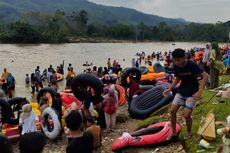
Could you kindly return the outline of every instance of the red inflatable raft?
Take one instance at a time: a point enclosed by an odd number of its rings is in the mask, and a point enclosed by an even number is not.
[[[162,123],[157,123],[149,126],[149,127],[133,132],[130,134],[126,133],[121,136],[120,138],[116,139],[112,145],[112,149],[113,151],[117,151],[122,149],[126,147],[132,147],[130,146],[137,147],[149,145],[159,144],[165,142],[167,142],[167,138],[172,134],[172,130],[170,124],[170,122],[160,122]],[[178,123],[176,126],[176,130],[177,134],[179,134],[181,130],[181,127]]]

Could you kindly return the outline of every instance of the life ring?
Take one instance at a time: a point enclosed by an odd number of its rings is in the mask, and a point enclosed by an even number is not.
[[[168,104],[172,101],[173,97],[170,93],[168,96],[163,96],[163,94],[162,94],[166,89],[166,87],[164,86],[158,86],[156,87],[151,89],[145,92],[139,96],[135,97],[131,102],[129,110],[130,115],[134,118],[141,119],[147,118],[148,117],[153,113],[164,106]]]
[[[153,68],[155,72],[155,73],[159,73],[163,72],[166,73],[165,69],[164,68],[161,64],[157,63],[155,63],[153,67]]]
[[[103,86],[104,86],[101,80],[99,80],[96,76],[89,74],[84,74],[86,73],[82,74],[81,74],[73,78],[73,80],[71,82],[71,88],[75,97],[81,101],[84,101],[85,99],[85,97],[83,93],[82,95],[81,88],[83,86],[89,88],[90,88],[95,92],[92,95],[92,100],[94,104],[100,103],[102,101],[102,97],[101,95],[103,92]]]
[[[61,131],[61,124],[58,118],[58,116],[54,109],[53,109],[50,107],[46,108],[42,113],[42,121],[43,119],[42,125],[42,129],[46,137],[52,140],[57,138]],[[49,118],[51,118],[53,125],[53,126],[52,130],[49,130],[47,125],[49,124],[50,126],[50,122],[46,120],[48,119],[47,118],[51,117]]]
[[[130,74],[132,74],[136,76],[136,81],[139,82],[141,77],[141,71],[139,69],[135,68],[130,68],[126,70],[122,73],[121,79],[122,85],[125,87],[129,87],[129,84],[127,80]]]
[[[145,66],[142,66],[138,69],[140,70],[142,75],[145,74],[149,73],[149,69]]]
[[[126,94],[125,90],[122,86],[118,85],[115,85],[115,89],[117,90],[118,94],[118,104],[119,106],[123,106],[126,102]]]

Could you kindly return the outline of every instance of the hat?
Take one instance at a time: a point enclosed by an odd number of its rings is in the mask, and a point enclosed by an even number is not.
[[[30,115],[32,110],[32,106],[29,104],[25,104],[24,106],[23,104],[22,111],[21,117],[22,119],[23,120],[27,119]]]

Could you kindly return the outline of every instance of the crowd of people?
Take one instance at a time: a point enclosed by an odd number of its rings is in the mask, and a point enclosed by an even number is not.
[[[184,117],[186,122],[186,132],[184,136],[185,141],[192,136],[192,113],[195,108],[197,100],[200,100],[203,91],[207,85],[212,89],[219,86],[219,75],[220,75],[223,63],[223,58],[228,58],[229,60],[226,65],[230,69],[230,46],[223,52],[220,48],[217,42],[214,41],[203,49],[193,49],[189,51],[186,51],[182,49],[176,49],[173,51],[166,52],[163,54],[159,52],[155,54],[154,52],[145,59],[145,53],[137,54],[138,60],[133,59],[132,64],[133,67],[139,67],[143,59],[147,65],[152,65],[151,63],[155,58],[159,61],[164,60],[164,65],[166,69],[173,68],[174,78],[168,89],[163,92],[166,97],[177,85],[180,81],[180,85],[176,92],[171,108],[171,121],[172,133],[168,140],[172,140],[177,137],[176,133],[177,113],[180,107],[185,107]],[[96,123],[91,107],[93,106],[92,93],[86,87],[84,93],[85,99],[83,102],[84,108],[83,112],[74,102],[64,115],[65,123],[64,132],[68,140],[68,144],[66,147],[66,153],[92,153],[93,150],[101,146],[101,128],[105,128],[107,133],[114,132],[116,125],[116,117],[118,101],[118,94],[116,90],[115,84],[120,84],[122,71],[121,65],[115,60],[111,64],[111,59],[108,57],[107,67],[99,67],[91,65],[92,69],[88,68],[83,73],[89,73],[101,79],[105,86],[103,96],[103,100],[99,109],[98,108],[99,116]],[[47,143],[46,139],[42,133],[38,132],[36,124],[39,120],[38,116],[34,112],[30,103],[25,103],[22,107],[22,112],[20,116],[19,123],[21,130],[21,135],[19,143],[19,149],[21,153],[41,153]],[[58,89],[56,73],[64,74],[64,61],[55,71],[51,65],[41,73],[39,65],[30,76],[26,73],[25,84],[31,84],[32,93],[38,92],[44,86],[43,82],[45,81],[56,90]],[[1,86],[4,94],[10,96],[9,91],[15,88],[15,79],[5,68],[1,80]],[[133,75],[129,75],[129,80],[130,86],[128,90],[128,102],[130,103],[134,97],[143,92],[139,87],[138,83]],[[51,107],[55,109],[58,115],[58,119],[62,124],[62,102],[60,94],[56,94],[54,98]],[[0,135],[0,147],[3,152],[12,153],[13,151],[11,144],[8,141],[5,136]],[[71,85],[71,80],[76,76],[72,64],[69,64],[67,70],[68,72],[66,76],[66,89],[69,89]],[[42,113],[49,105],[49,99],[44,95],[39,102],[39,109]],[[202,50],[203,54],[202,58],[198,59],[195,59],[195,55],[198,50]],[[0,130],[2,126],[1,107],[0,109]],[[57,141],[63,137],[61,132],[56,141]],[[12,87],[12,82],[14,83],[14,87]]]

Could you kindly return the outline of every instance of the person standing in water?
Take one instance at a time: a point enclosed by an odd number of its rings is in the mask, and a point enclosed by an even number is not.
[[[172,54],[174,63],[174,73],[176,78],[168,89],[163,92],[163,95],[166,96],[170,94],[170,93],[180,81],[181,83],[174,98],[171,108],[171,121],[172,135],[167,138],[168,140],[175,139],[177,136],[176,131],[177,113],[180,107],[183,106],[185,107],[184,116],[186,122],[187,130],[184,136],[184,140],[185,140],[189,139],[192,135],[192,117],[191,117],[193,110],[196,106],[196,102],[201,98],[203,90],[205,87],[206,82],[208,79],[208,74],[199,68],[194,62],[186,60],[186,55],[184,50],[180,49],[175,49]],[[202,79],[199,84],[198,78],[196,78],[201,77],[202,77]]]
[[[69,65],[67,69],[69,72],[72,68],[73,70],[72,64],[70,62]]]
[[[42,79],[42,75],[41,77],[40,71],[41,70],[37,69],[35,71],[35,76],[37,80],[37,86],[36,84],[37,88],[36,90],[38,93],[39,87],[42,88],[43,88]]]
[[[29,74],[26,74],[25,81],[26,85],[29,85],[30,83],[30,79]]]
[[[3,71],[1,79],[6,81],[8,77],[9,73],[5,67],[4,70],[5,71]]]
[[[12,98],[14,93],[15,87],[15,82],[16,84],[15,79],[11,73],[9,73],[7,80],[7,84],[8,94],[9,98]]]
[[[111,67],[111,62],[110,58],[108,58],[107,65],[108,69],[112,68]]]

